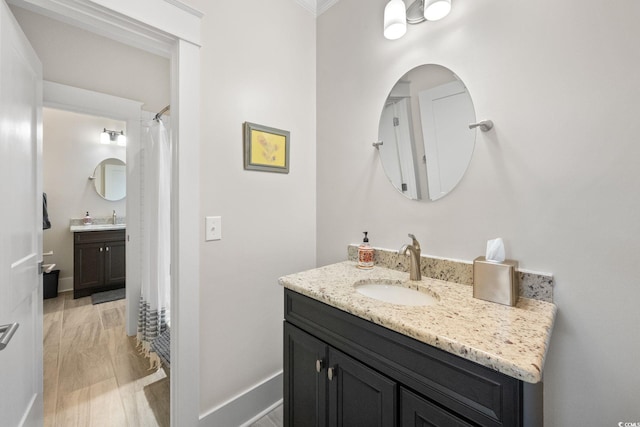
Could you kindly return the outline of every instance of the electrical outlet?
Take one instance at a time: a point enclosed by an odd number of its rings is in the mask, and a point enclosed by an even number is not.
[[[219,216],[209,216],[205,218],[205,241],[210,241],[221,240],[222,236],[221,217]]]

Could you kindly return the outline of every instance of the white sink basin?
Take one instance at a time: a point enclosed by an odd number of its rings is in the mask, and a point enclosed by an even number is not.
[[[439,299],[436,295],[423,291],[406,287],[402,284],[406,282],[401,282],[389,280],[363,280],[355,283],[354,286],[357,292],[368,297],[389,303],[394,304],[412,306],[426,306],[438,304]]]

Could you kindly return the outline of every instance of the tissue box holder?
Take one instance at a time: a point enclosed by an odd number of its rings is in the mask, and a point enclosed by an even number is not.
[[[511,306],[515,306],[518,300],[519,292],[516,270],[518,266],[518,262],[513,260],[506,260],[502,262],[497,262],[487,261],[483,255],[475,259],[473,265],[473,297],[484,300]]]

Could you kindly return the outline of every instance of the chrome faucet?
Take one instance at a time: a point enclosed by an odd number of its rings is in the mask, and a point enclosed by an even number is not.
[[[399,255],[405,255],[408,251],[410,255],[410,280],[415,281],[421,280],[421,270],[420,266],[421,254],[421,250],[420,245],[416,238],[413,234],[407,234],[412,240],[412,244],[407,244],[403,245],[399,251]]]
[[[113,225],[116,225],[117,219],[116,211],[114,209],[113,211],[112,218],[113,221]]]

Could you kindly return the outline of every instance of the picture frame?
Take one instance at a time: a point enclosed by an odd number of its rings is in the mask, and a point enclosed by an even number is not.
[[[290,132],[285,130],[278,129],[249,122],[243,123],[244,131],[244,169],[247,170],[282,173],[289,174],[289,168]]]

